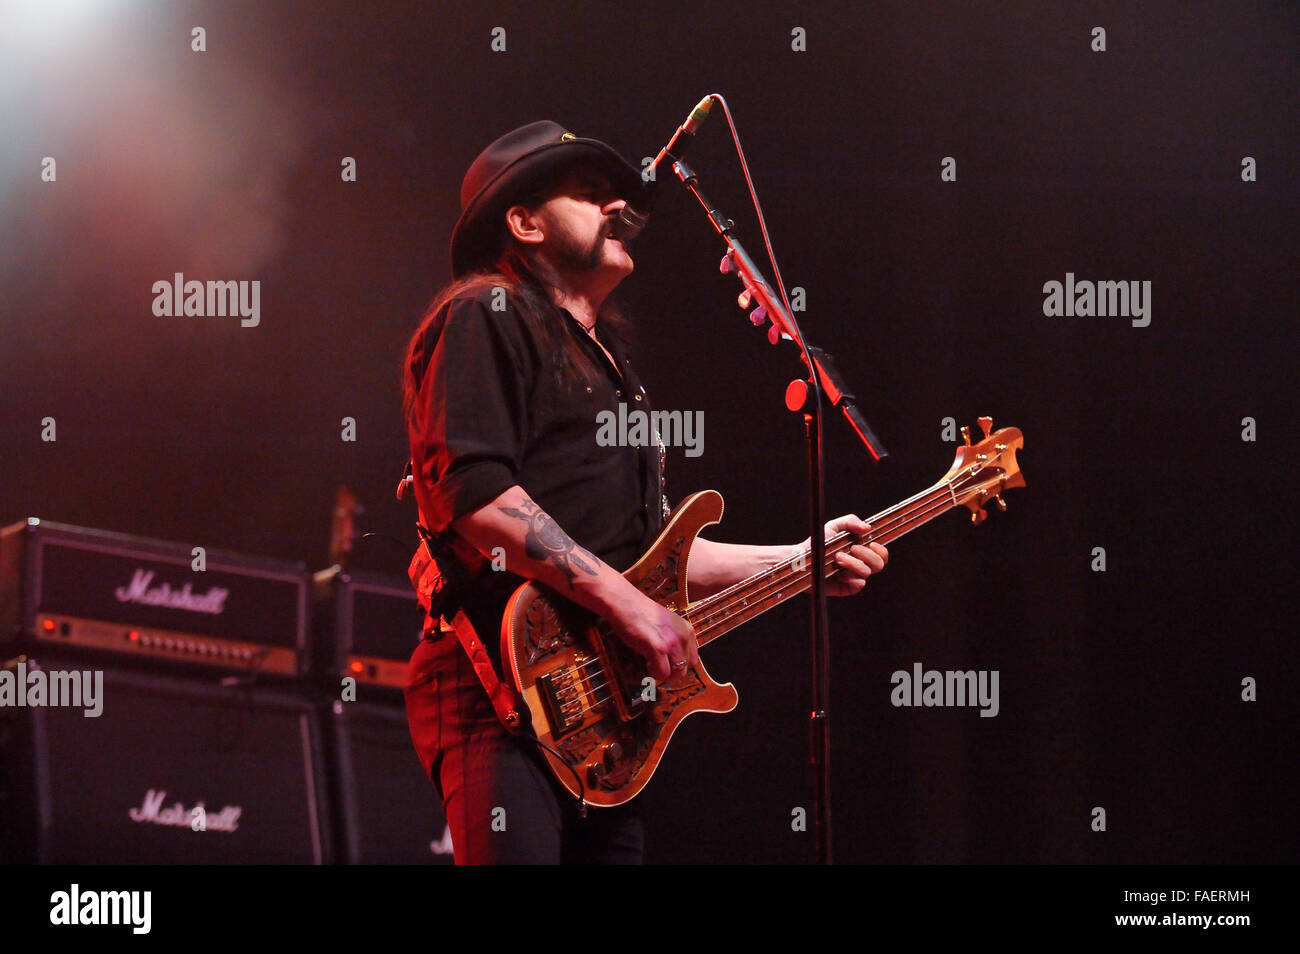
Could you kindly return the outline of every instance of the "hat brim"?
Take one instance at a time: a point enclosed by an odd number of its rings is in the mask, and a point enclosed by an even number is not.
[[[454,228],[450,247],[453,278],[459,278],[472,271],[491,265],[499,257],[503,226],[501,219],[507,209],[541,185],[558,178],[562,172],[577,165],[590,164],[606,174],[615,190],[631,205],[644,209],[647,204],[648,192],[640,173],[607,144],[595,139],[575,138],[543,146],[504,168],[464,209]]]

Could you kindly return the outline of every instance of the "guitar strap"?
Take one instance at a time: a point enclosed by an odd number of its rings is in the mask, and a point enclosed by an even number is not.
[[[421,522],[416,524],[422,540],[407,571],[426,616],[423,638],[438,638],[441,620],[446,620],[455,632],[503,727],[513,735],[530,735],[527,707],[514,687],[500,679],[473,625],[461,604],[462,595],[468,591],[467,573],[450,548],[451,528],[436,537],[428,530],[421,513]]]

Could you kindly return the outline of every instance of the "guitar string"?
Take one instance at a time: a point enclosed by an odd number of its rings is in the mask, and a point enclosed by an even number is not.
[[[590,657],[586,661],[562,670],[557,670],[549,675],[555,676],[577,676],[594,667],[603,668],[599,657]],[[833,557],[846,548],[844,544],[849,534],[842,538],[840,534],[837,534],[828,541],[826,553],[828,559],[826,563],[828,567],[833,563]],[[784,566],[784,564],[778,564],[762,573],[773,573]],[[600,702],[608,701],[607,697]],[[598,689],[608,683],[603,683]],[[594,689],[588,691],[594,693]],[[682,614],[688,618],[687,614]]]
[[[797,585],[812,577],[808,569],[787,578],[776,579],[794,566],[800,557],[793,557],[700,602],[711,612],[693,619],[690,610],[682,614],[695,627],[697,639],[724,622],[716,617],[733,615],[728,609],[736,603],[739,592],[720,600],[729,591],[743,589],[747,582],[763,576],[769,577],[756,593],[743,598],[745,609],[767,609],[761,605],[775,594],[778,602],[783,601],[782,589]],[[940,502],[941,489],[933,488],[904,503],[909,509],[896,511],[886,522],[872,528],[860,541],[863,546],[922,517],[927,519],[953,508],[946,501]],[[857,543],[855,534],[850,531],[841,531],[827,540],[825,570],[834,566],[834,556]],[[612,692],[600,698],[596,693],[609,686],[608,680],[581,691],[582,696],[593,699],[591,706],[578,702],[581,717],[612,700]],[[602,663],[597,656],[556,674],[572,676]],[[951,481],[945,488],[951,492],[954,485]],[[927,493],[935,499],[923,500]],[[976,471],[966,476],[973,477]]]
[[[760,590],[745,598],[744,607],[746,611],[762,611],[764,603],[775,598],[775,603],[784,600],[783,590],[788,587],[795,587],[812,576],[809,570],[801,571],[792,576],[776,579],[793,568],[795,560],[790,560],[763,573],[770,573],[772,578],[767,581]],[[738,601],[734,599],[721,603],[709,613],[692,621],[698,639],[702,635],[706,635],[724,621],[715,618],[719,616],[732,616],[727,610],[729,606]],[[839,534],[827,541],[825,569],[830,570],[834,565],[834,556],[854,545],[856,536],[850,532],[844,531],[845,536],[839,539]],[[581,716],[612,701],[612,693],[604,696],[598,695],[598,690],[609,685],[605,682],[593,687],[588,694],[593,701],[591,706],[582,706]],[[899,521],[895,519],[888,525],[883,525],[877,534],[869,534],[862,542],[867,543],[893,529]],[[583,669],[600,662],[598,658],[584,664]],[[921,510],[918,515],[923,515],[936,508],[928,507]],[[945,503],[941,510],[949,509]],[[689,619],[689,614],[682,614]]]
[[[600,666],[600,661],[598,657],[590,657],[584,662],[566,669],[556,671],[549,675],[575,676],[595,666]],[[655,587],[643,592],[652,598],[668,587],[670,581],[664,578]],[[593,692],[597,689],[602,688],[609,683],[605,682],[588,691]],[[602,638],[611,638],[612,634],[602,634]],[[580,678],[586,678],[585,674]]]
[[[809,550],[803,550],[800,554],[744,579],[688,608],[682,615],[696,627],[697,634],[716,625],[718,616],[729,616],[738,596],[758,603],[767,598],[772,590],[799,582],[812,575],[806,570],[793,577],[783,576],[799,561],[806,561]],[[851,531],[841,531],[826,541],[826,568],[830,568],[836,555],[848,546],[869,543],[884,537],[915,519],[930,517],[951,508],[943,497],[944,488],[951,491],[953,482],[943,488],[930,488],[899,504],[886,521],[874,524],[871,531],[859,541]],[[763,586],[754,590],[754,583],[764,578]],[[962,482],[974,476],[973,472],[962,478]]]
[[[800,571],[798,576],[787,579],[776,580],[798,562],[806,562],[807,550],[797,556],[739,582],[695,605],[684,614],[700,633],[700,623],[705,630],[711,628],[719,615],[728,615],[738,597],[757,600],[765,597],[746,593],[758,577],[767,576],[768,580],[761,589],[770,589],[799,581],[811,575],[808,570]],[[860,540],[864,545],[882,538],[922,516],[937,515],[951,508],[940,492],[934,489],[924,492],[901,505],[908,508],[895,511],[884,523],[873,524],[872,530]],[[843,543],[857,536],[848,531],[843,531],[827,540],[827,554],[830,558],[845,548]],[[826,565],[830,566],[832,561],[828,559]]]
[[[744,590],[760,577],[768,577],[763,585],[743,598],[746,611],[751,603],[759,608],[777,592],[779,601],[782,588],[798,584],[811,577],[810,571],[804,570],[791,577],[783,577],[804,554],[800,554],[737,583],[702,601],[695,608],[709,610],[703,616],[693,615],[689,610],[682,615],[695,627],[697,638],[715,628],[721,621],[717,617],[735,615],[729,611]],[[941,505],[942,488],[930,488],[897,506],[909,508],[895,511],[886,522],[874,527],[860,542],[865,545],[923,516],[922,524],[938,513],[952,509],[945,500]],[[841,531],[827,540],[825,570],[833,566],[835,555],[855,544],[856,535],[849,531]],[[552,675],[573,676],[602,663],[597,656],[583,663],[558,672]],[[973,477],[987,465],[983,464],[963,478],[963,482]],[[586,691],[585,696],[607,686],[607,682]],[[602,705],[613,697],[607,696],[596,701],[595,705]],[[954,481],[943,487],[952,493]]]
[[[683,614],[695,626],[697,637],[716,627],[719,616],[732,616],[737,598],[761,603],[770,594],[754,595],[746,592],[759,577],[769,577],[759,592],[801,582],[812,574],[805,570],[788,579],[776,580],[804,557],[801,553],[798,558],[794,558],[737,583],[697,604]],[[873,525],[872,530],[860,541],[865,544],[882,538],[916,520],[922,523],[960,504],[948,505],[944,491],[953,492],[954,485],[960,485],[964,493],[968,484],[987,481],[975,479],[990,465],[986,460],[976,465],[959,480],[950,481],[944,487],[927,489],[898,505],[887,521]],[[837,544],[838,534],[827,541],[827,554],[838,553],[844,546]],[[849,538],[856,536],[848,531],[840,531]]]
[[[586,718],[589,713],[605,708],[613,699],[613,689],[605,690],[609,687],[608,676],[602,667],[599,674],[606,676],[606,681],[589,686],[580,685],[569,687],[561,704],[561,709],[566,722],[580,721]],[[763,610],[762,603],[771,598],[767,596],[760,600],[756,600],[751,608],[757,611]],[[586,669],[599,664],[599,660],[595,660],[581,667]],[[634,693],[627,701],[636,704],[636,698]],[[677,687],[663,686],[666,689]],[[779,596],[776,602],[780,602]]]
[[[604,695],[600,695],[600,690],[607,688],[609,684],[607,674],[602,666],[599,673],[606,676],[606,681],[590,687],[575,687],[577,693],[591,701],[589,705],[571,695],[567,703],[562,704],[562,708],[571,709],[575,704],[578,708],[577,718],[582,719],[589,713],[604,706],[613,700],[612,691]],[[596,658],[573,668],[568,672],[574,672],[600,665],[600,660]],[[846,548],[842,544],[832,551],[828,542],[827,554],[832,558],[826,564],[827,569],[832,565],[834,555]],[[761,601],[770,598],[770,593],[761,598],[756,597],[753,602],[756,607]],[[795,583],[800,581],[800,577],[792,577],[788,582]],[[805,571],[801,577],[809,577],[809,573]],[[566,719],[573,717],[566,711]]]
[[[553,676],[569,676],[576,675],[587,669],[600,665],[599,657],[589,657],[587,661],[563,670],[557,670],[549,674]],[[671,581],[663,578],[654,588],[644,592],[653,599],[657,594],[666,589]],[[602,634],[602,638],[611,638],[612,634]]]

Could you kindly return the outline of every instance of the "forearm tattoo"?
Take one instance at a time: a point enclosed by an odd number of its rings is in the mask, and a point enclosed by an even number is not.
[[[595,557],[574,542],[559,526],[554,520],[533,501],[527,500],[520,508],[500,507],[501,511],[510,516],[526,521],[529,527],[525,537],[525,551],[531,559],[548,562],[556,566],[567,575],[571,590],[579,569],[592,577],[598,574],[598,562]]]

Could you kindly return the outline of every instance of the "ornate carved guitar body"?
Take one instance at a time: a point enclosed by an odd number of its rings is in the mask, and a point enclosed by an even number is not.
[[[502,624],[502,660],[531,713],[531,725],[554,774],[571,793],[598,807],[613,807],[633,799],[651,779],[675,730],[686,717],[697,712],[728,712],[736,707],[739,698],[732,684],[717,684],[700,664],[659,683],[649,678],[644,660],[615,637],[605,622],[541,584],[530,581],[515,591],[507,605]],[[811,586],[810,549],[794,550],[790,559],[706,598],[691,603],[686,583],[691,548],[700,530],[721,520],[724,500],[716,491],[708,490],[690,495],[676,508],[653,546],[623,575],[641,591],[692,623],[700,647]],[[975,524],[985,519],[984,503],[992,497],[1005,509],[1000,492],[1025,485],[1014,454],[1024,443],[1018,428],[1004,428],[990,434],[992,419],[979,418],[986,437],[979,443],[960,447],[948,473],[932,487],[868,519],[872,529],[863,536],[843,531],[827,539],[825,575],[835,572],[834,555],[854,544],[889,542],[954,508],[968,506]]]

